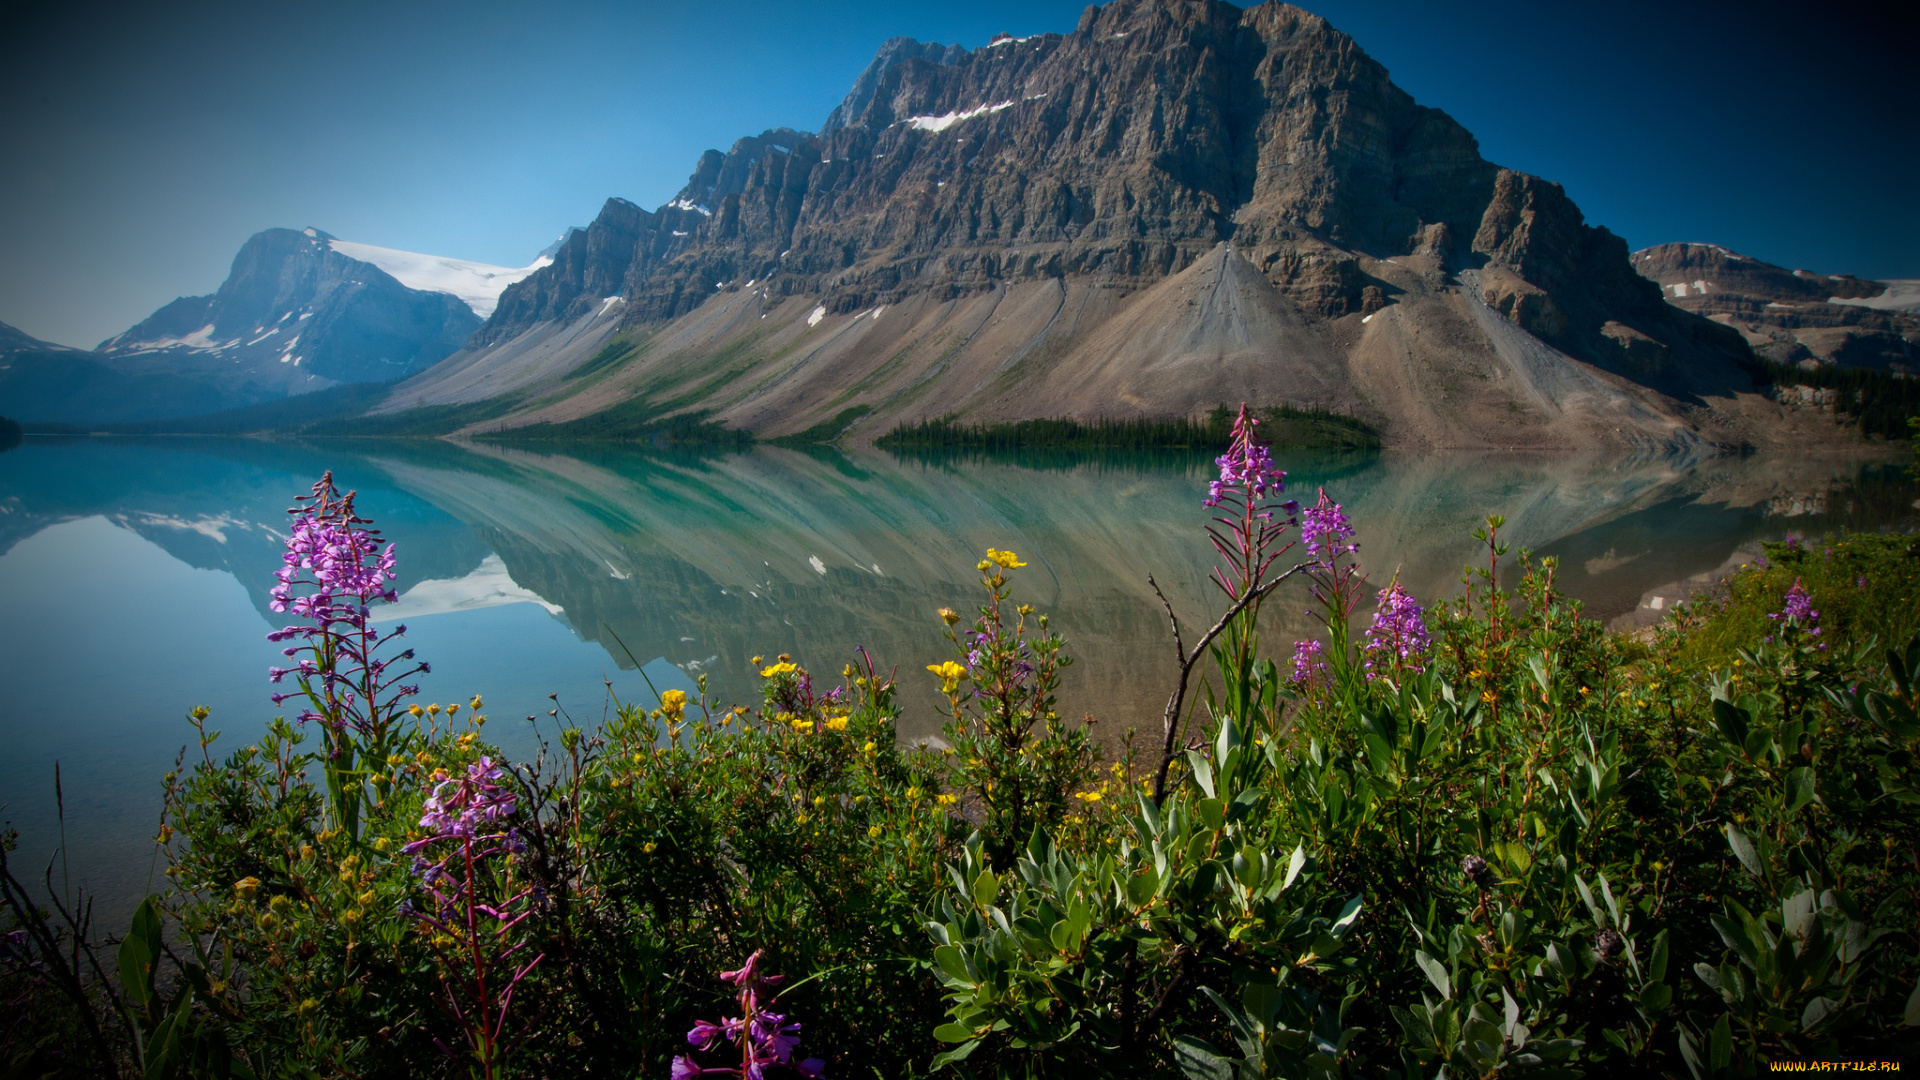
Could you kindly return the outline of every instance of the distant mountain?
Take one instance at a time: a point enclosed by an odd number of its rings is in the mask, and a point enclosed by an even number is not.
[[[391,382],[425,370],[456,349],[480,326],[506,288],[551,262],[543,256],[524,268],[509,268],[343,241],[315,228],[265,230],[248,239],[235,258],[228,277],[213,295],[179,298],[91,352],[39,342],[8,327],[0,336],[0,352],[9,356],[0,372],[0,412],[35,421],[122,423],[192,416],[249,406],[344,384]]]
[[[980,49],[889,40],[817,134],[776,128],[705,154],[676,198],[652,212],[616,197],[544,267],[509,287],[467,348],[398,387],[381,409],[485,402],[486,427],[639,421],[692,412],[767,435],[836,429],[855,442],[924,416],[992,420],[1192,415],[1223,403],[1319,405],[1371,419],[1398,446],[1679,448],[1792,438],[1740,364],[1749,351],[1734,331],[1662,302],[1657,286],[1635,273],[1622,240],[1590,224],[1558,185],[1483,160],[1474,137],[1443,112],[1416,103],[1351,39],[1302,9],[1271,2],[1247,10],[1210,0],[1119,0],[1088,10],[1072,33],[998,38]]]
[[[1780,267],[1710,244],[1669,242],[1633,253],[1634,269],[1660,286],[1669,304],[1736,328],[1760,354],[1783,363],[1816,362],[1891,369],[1913,373],[1920,370],[1920,280],[1877,281]]]
[[[389,381],[422,370],[456,349],[481,321],[456,288],[485,295],[486,275],[466,269],[478,264],[454,264],[362,245],[343,244],[321,230],[268,229],[251,237],[237,254],[228,277],[214,295],[176,299],[133,328],[102,343],[97,351],[112,357],[142,357],[150,369],[173,371],[233,390],[249,400],[264,400],[347,382]],[[451,291],[426,291],[403,284],[388,267]]]
[[[0,356],[24,350],[49,352],[74,351],[71,347],[44,341],[36,338],[4,322],[0,322]]]
[[[100,354],[42,341],[0,322],[0,415],[27,422],[109,423],[188,414],[232,407],[245,402],[196,379],[174,373],[143,370],[140,366]]]

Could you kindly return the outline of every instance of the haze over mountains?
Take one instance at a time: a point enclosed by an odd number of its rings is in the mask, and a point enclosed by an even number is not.
[[[1672,284],[1745,281],[1739,267],[1654,248],[1631,259],[1622,240],[1590,224],[1556,184],[1484,161],[1473,136],[1441,111],[1414,102],[1350,39],[1301,9],[1273,3],[1245,10],[1209,0],[1118,0],[1087,12],[1072,33],[998,39],[981,49],[890,40],[816,134],[777,128],[704,155],[677,198],[651,212],[617,197],[533,268],[436,269],[319,235],[270,230],[247,245],[264,249],[211,298],[185,298],[105,345],[95,363],[142,361],[141,372],[207,379],[220,393],[254,399],[342,382],[404,377],[376,413],[437,407],[454,427],[627,430],[688,415],[771,436],[802,433],[866,441],[905,421],[1188,416],[1227,402],[1324,406],[1378,424],[1390,446],[1661,449],[1831,439],[1753,390],[1750,345],[1779,358],[1903,365],[1913,319],[1894,310],[1758,291],[1676,296]],[[1831,296],[1872,302],[1895,293],[1876,283],[1851,282]],[[471,301],[476,283],[500,285],[493,306]]]

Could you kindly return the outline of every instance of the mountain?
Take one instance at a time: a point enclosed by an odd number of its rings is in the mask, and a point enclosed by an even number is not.
[[[169,372],[149,371],[120,359],[43,341],[0,322],[0,414],[21,421],[114,423],[233,407],[245,403],[196,379]]]
[[[1670,242],[1632,253],[1634,269],[1661,287],[1668,303],[1737,329],[1757,353],[1783,363],[1834,363],[1915,372],[1920,365],[1920,280],[1899,280],[1884,282],[1782,268],[1711,244]]]
[[[468,301],[452,292],[411,288],[393,275],[393,269],[438,286],[485,293],[484,275],[405,253],[340,242],[318,229],[271,229],[255,234],[242,247],[220,289],[212,295],[178,298],[129,330],[100,344],[98,351],[110,357],[141,358],[148,369],[191,376],[254,401],[320,389],[342,382],[389,381],[426,368],[454,350],[481,322]]]
[[[90,352],[48,345],[12,331],[0,337],[0,351],[11,357],[0,373],[0,410],[31,420],[88,423],[124,423],[193,416],[270,402],[343,384],[390,382],[424,370],[457,349],[482,323],[506,288],[551,262],[544,256],[521,268],[501,267],[344,241],[314,228],[265,230],[252,236],[237,253],[227,278],[213,295],[181,297]]]
[[[705,154],[676,198],[652,212],[615,198],[543,268],[510,287],[467,348],[396,388],[380,410],[470,404],[489,430],[550,423],[566,431],[629,432],[680,414],[774,436],[804,432],[867,441],[903,422],[946,415],[970,421],[1190,415],[1230,402],[1321,406],[1369,419],[1400,447],[1665,448],[1832,439],[1832,428],[1805,428],[1755,390],[1739,332],[1662,301],[1659,287],[1635,272],[1623,240],[1589,223],[1559,185],[1485,161],[1473,136],[1445,113],[1415,102],[1353,40],[1305,10],[1273,2],[1245,10],[1212,0],[1117,0],[1088,10],[1072,33],[997,39],[976,50],[896,39],[885,45],[817,135],[778,128]]]

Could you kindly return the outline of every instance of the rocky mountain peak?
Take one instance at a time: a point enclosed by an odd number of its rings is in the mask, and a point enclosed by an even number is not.
[[[1670,307],[1632,267],[1621,239],[1589,223],[1559,185],[1485,161],[1475,138],[1443,111],[1417,103],[1351,38],[1302,8],[1273,2],[1246,9],[1216,0],[1115,0],[1087,10],[1070,34],[999,35],[975,50],[896,37],[881,48],[816,134],[774,129],[704,154],[676,198],[650,213],[616,199],[544,269],[511,287],[461,360],[458,387],[419,382],[395,400],[428,403],[554,377],[575,355],[557,341],[602,341],[622,328],[650,333],[699,311],[708,328],[674,346],[691,358],[728,335],[806,334],[829,319],[904,318],[903,311],[991,310],[1010,327],[1051,311],[1028,338],[994,337],[981,327],[943,330],[989,351],[943,401],[925,381],[881,392],[851,373],[781,376],[772,398],[701,400],[732,422],[779,431],[828,407],[870,406],[876,415],[1012,415],[1043,408],[1085,416],[1167,414],[1255,396],[1362,409],[1356,386],[1396,370],[1391,338],[1412,356],[1456,355],[1441,340],[1478,340],[1514,372],[1540,370],[1534,350],[1595,368],[1557,390],[1514,390],[1509,409],[1540,408],[1542,431],[1573,424],[1552,394],[1578,385],[1591,401],[1618,402],[1616,379],[1691,403],[1745,381],[1733,332]],[[1125,323],[1166,347],[1130,371],[1111,358],[1139,351],[1111,335]],[[1673,430],[1663,404],[1626,421],[1582,419],[1609,432]],[[636,387],[611,386],[558,410],[606,406]],[[485,373],[528,350],[522,375]],[[1400,387],[1388,412],[1426,407]],[[1459,370],[1484,380],[1485,363],[1458,355]],[[1263,348],[1319,359],[1268,363]],[[929,381],[960,362],[927,357]],[[1460,410],[1419,422],[1451,430]],[[1489,404],[1487,431],[1512,429]],[[1146,369],[1169,373],[1148,386],[1137,381]]]

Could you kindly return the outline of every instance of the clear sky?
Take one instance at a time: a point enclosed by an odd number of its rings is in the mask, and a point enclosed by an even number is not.
[[[0,39],[0,319],[46,340],[91,347],[179,295],[212,292],[244,239],[262,228],[316,226],[345,239],[517,267],[570,225],[586,225],[609,195],[656,207],[679,190],[701,151],[779,125],[814,131],[886,38],[899,35],[979,47],[995,33],[1071,32],[1084,5],[1070,0],[979,0],[970,4],[827,0],[818,3],[361,0],[104,4],[83,1],[15,8]],[[1512,0],[1309,0],[1305,5],[1351,35],[1423,104],[1445,109],[1478,136],[1487,159],[1562,183],[1588,216],[1638,247],[1671,240],[1708,240],[1791,268],[1920,279],[1920,5],[1908,0],[1838,0],[1812,5],[1671,0],[1570,3]]]

